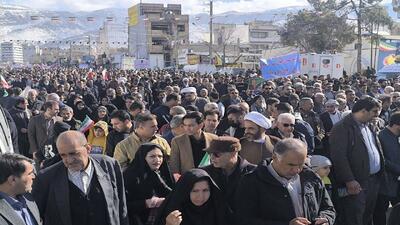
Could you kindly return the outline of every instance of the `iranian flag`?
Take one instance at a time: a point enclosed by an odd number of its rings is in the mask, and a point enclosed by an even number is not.
[[[85,119],[84,120],[81,125],[81,127],[77,130],[79,131],[83,133],[84,133],[90,129],[90,128],[94,126],[94,121],[90,119],[91,118],[86,115]]]
[[[206,152],[201,161],[202,162],[200,162],[198,167],[204,167],[210,165],[210,157],[209,153]]]

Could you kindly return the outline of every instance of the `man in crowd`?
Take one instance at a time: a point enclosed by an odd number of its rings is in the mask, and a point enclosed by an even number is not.
[[[232,105],[227,109],[226,114],[226,118],[222,120],[217,129],[217,135],[221,136],[222,135],[226,135],[238,138],[238,139],[242,138],[244,134],[243,121],[243,120],[245,113],[242,108],[236,105]]]
[[[273,149],[273,145],[270,137],[266,134],[266,130],[271,127],[271,121],[261,114],[257,112],[249,112],[244,118],[244,124],[245,132],[244,137],[240,140],[242,148],[240,155],[251,163],[256,164],[260,163],[263,160],[272,156]]]
[[[183,119],[183,123],[185,130],[185,134],[172,139],[171,148],[170,168],[172,173],[174,173],[176,177],[182,174],[191,169],[204,165],[205,155],[203,149],[209,147],[211,140],[218,138],[216,135],[209,133],[203,132],[202,129],[204,125],[204,120],[203,115],[199,112],[188,112]]]
[[[192,87],[182,88],[181,92],[184,96],[184,100],[182,106],[186,107],[187,106],[191,105],[196,106],[199,110],[200,112],[204,112],[204,107],[207,102],[208,104],[208,100],[205,99],[200,97],[197,97],[196,88]]]
[[[27,193],[31,192],[33,180],[35,179],[35,173],[33,164],[33,160],[17,154],[11,154],[7,153],[0,156],[0,224],[5,225],[41,225],[42,223],[37,205]]]
[[[173,138],[181,135],[185,133],[185,131],[183,123],[183,119],[184,115],[182,113],[181,115],[177,115],[172,118],[169,124],[170,128],[163,136],[163,138],[167,140],[168,144],[172,145],[171,144]]]
[[[383,156],[380,143],[369,122],[379,115],[381,104],[375,99],[371,97],[367,97],[357,101],[352,108],[352,113],[347,116],[332,127],[330,138],[330,154],[335,172],[335,176],[338,186],[345,190],[342,196],[340,196],[340,207],[344,210],[343,218],[346,224],[365,225],[371,223],[380,184],[380,180],[383,172],[384,164]]]
[[[224,194],[225,195],[225,199],[231,208],[232,210],[234,207],[234,199],[237,187],[242,177],[246,174],[252,171],[256,168],[256,165],[250,163],[245,159],[238,154],[241,149],[240,140],[235,138],[227,136],[223,136],[216,139],[212,140],[209,147],[204,150],[210,155],[211,165],[204,167],[203,169],[208,172],[213,179]]]
[[[330,99],[325,104],[326,111],[320,115],[320,118],[324,128],[325,132],[324,138],[322,140],[323,147],[322,151],[315,150],[315,154],[322,155],[328,157],[330,157],[329,149],[330,147],[329,142],[329,138],[332,127],[342,119],[342,113],[338,110],[339,104],[336,100]]]
[[[307,155],[307,148],[304,142],[296,139],[289,138],[281,141],[276,144],[273,153],[272,160],[265,160],[251,173],[245,175],[239,184],[236,193],[235,203],[236,217],[237,224],[241,225],[258,224],[275,224],[306,225],[311,224],[320,225],[324,224],[333,225],[335,218],[335,211],[333,205],[321,179],[309,168],[305,166]]]
[[[181,101],[181,99],[180,95],[175,93],[170,93],[166,98],[166,99],[165,103],[164,103],[153,110],[153,114],[157,116],[158,129],[159,128],[160,128],[166,124],[167,124],[170,122],[171,118],[170,114],[170,110],[172,107],[180,105]]]
[[[397,112],[391,115],[388,126],[379,133],[379,139],[382,146],[383,154],[385,159],[385,163],[387,178],[381,185],[378,196],[374,216],[374,225],[386,225],[386,212],[389,207],[389,203],[393,206],[400,202],[399,190],[399,183],[398,179],[400,176],[400,144],[399,140],[400,134],[400,112]]]
[[[219,115],[219,111],[215,110],[211,110],[209,111],[205,111],[204,114],[205,119],[204,124],[204,132],[215,134],[217,133],[217,128],[219,124],[220,120]]]
[[[67,131],[59,135],[57,142],[57,148],[62,159],[63,160],[48,168],[41,171],[36,178],[32,194],[38,206],[44,225],[52,225],[56,224],[69,225],[88,225],[92,224],[101,225],[129,225],[128,221],[124,187],[122,173],[121,169],[117,161],[107,156],[99,155],[89,155],[91,148],[87,143],[85,136],[81,133],[77,131]]]
[[[33,154],[33,158],[37,161],[39,167],[42,160],[50,158],[56,154],[53,151],[50,138],[52,137],[54,124],[57,121],[63,120],[57,116],[59,112],[59,103],[55,101],[48,101],[44,103],[43,108],[44,112],[38,115],[31,118],[28,125],[28,135],[30,147],[29,153]]]
[[[77,120],[73,117],[74,115],[73,109],[72,108],[68,106],[63,106],[60,111],[60,115],[62,118],[64,123],[66,123],[71,126],[71,130],[78,130],[81,126],[81,121]]]
[[[106,153],[107,155],[112,157],[114,154],[115,148],[118,143],[125,139],[131,134],[134,129],[134,127],[129,114],[126,111],[122,110],[117,110],[111,114],[111,123],[113,127],[113,130],[107,135],[106,148]]]
[[[126,138],[117,144],[115,148],[114,157],[120,164],[124,170],[128,165],[134,158],[137,151],[141,144],[149,142],[155,143],[160,145],[166,152],[169,155],[171,151],[170,147],[167,141],[156,133],[158,129],[157,125],[157,121],[155,115],[147,113],[137,115],[135,122],[135,128],[133,132]]]

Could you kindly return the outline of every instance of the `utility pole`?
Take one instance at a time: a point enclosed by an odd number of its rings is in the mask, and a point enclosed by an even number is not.
[[[212,51],[213,35],[213,0],[210,0],[210,20],[209,24],[210,32],[209,51],[210,65],[212,62]]]
[[[89,42],[89,59],[91,55],[91,39],[90,35],[88,36]]]

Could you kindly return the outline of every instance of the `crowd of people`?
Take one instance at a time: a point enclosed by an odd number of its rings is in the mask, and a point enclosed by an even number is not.
[[[179,71],[157,70],[137,70],[57,68],[32,68],[0,69],[5,81],[0,88],[0,105],[6,113],[11,131],[13,150],[3,149],[0,158],[0,225],[264,225],[269,224],[310,225],[400,225],[400,134],[400,78],[378,79],[374,75],[358,74],[340,77],[298,75],[256,82],[261,76],[259,71],[247,71],[242,74],[204,74]]]

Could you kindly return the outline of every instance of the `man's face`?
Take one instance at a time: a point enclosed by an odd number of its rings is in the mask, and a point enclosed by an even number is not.
[[[28,105],[28,101],[26,99],[17,106],[20,108],[26,110]]]
[[[60,112],[62,119],[63,117],[63,121],[70,121],[72,119],[73,115],[73,113],[69,110],[63,110],[62,112],[61,110],[61,114]]]
[[[264,130],[259,127],[258,125],[251,121],[247,120],[245,120],[244,123],[245,132],[244,136],[250,141],[252,141],[260,139]]]
[[[337,106],[333,105],[326,105],[325,108],[328,113],[334,114],[336,112],[337,108]]]
[[[352,91],[353,92],[348,92],[350,93],[346,94],[346,97],[347,101],[351,102],[355,101],[355,97],[356,97],[355,93]]]
[[[181,98],[179,95],[176,101],[173,101],[172,106],[173,108],[173,106],[177,106],[181,104]]]
[[[166,93],[165,92],[162,92],[158,93],[158,99],[159,101],[163,101],[166,96]]]
[[[240,125],[240,118],[241,120],[240,116],[241,118],[240,114],[232,113],[231,113],[227,116],[228,120],[228,124],[232,127],[238,128]]]
[[[156,133],[158,129],[158,124],[156,119],[154,119],[145,122],[139,125],[139,129],[141,130],[141,134],[145,137],[143,138],[149,138],[153,137]]]
[[[203,126],[203,123],[198,124],[196,121],[196,119],[187,118],[183,120],[183,124],[185,129],[185,133],[189,135],[194,135],[200,133]]]
[[[113,127],[113,129],[117,131],[118,132],[124,132],[128,129],[127,127],[127,123],[130,121],[122,121],[117,118],[112,118],[111,121],[111,123]]]
[[[126,99],[125,102],[126,109],[130,109],[129,108],[132,104],[134,101],[135,100],[130,99]]]
[[[285,86],[284,89],[284,94],[287,96],[293,93],[293,88],[290,86]]]
[[[289,136],[293,133],[294,129],[295,121],[291,119],[287,118],[282,118],[280,119],[282,120],[278,121],[277,126],[278,128],[284,135]]]
[[[373,108],[369,111],[365,110],[364,108],[363,112],[364,110],[364,117],[365,121],[363,122],[369,122],[373,119],[379,116],[381,109],[382,108],[376,107]]]
[[[121,87],[117,87],[116,90],[116,94],[117,96],[121,96],[123,93],[123,89]]]
[[[215,168],[219,168],[223,169],[228,167],[227,166],[232,160],[232,159],[236,153],[237,152],[219,152],[217,153],[210,153],[210,160],[212,164]]]
[[[313,101],[308,100],[304,102],[302,108],[303,110],[307,112],[311,111],[314,107],[314,105]]]
[[[52,107],[47,109],[47,112],[48,110],[50,116],[53,117],[57,116],[59,112],[59,105],[57,104],[53,104],[53,105]]]
[[[210,115],[207,115],[205,119],[205,129],[209,131],[214,131],[217,127],[219,124],[218,115],[214,114]]]
[[[281,156],[278,155],[274,153],[272,157],[273,159],[273,166],[276,171],[279,175],[288,179],[291,179],[302,171],[306,160],[306,150],[301,151],[301,152],[296,150],[296,151],[292,150],[285,153]]]
[[[193,101],[196,99],[196,94],[194,93],[186,93],[185,96],[186,101],[192,102]]]
[[[28,98],[34,101],[35,99],[36,101],[37,94],[36,93],[32,91],[33,92],[29,92],[28,94]]]
[[[233,99],[237,99],[239,96],[239,92],[236,90],[231,90],[230,93],[230,98]]]
[[[69,140],[58,144],[58,150],[64,164],[67,168],[73,171],[81,171],[87,166],[89,159],[90,146],[87,144],[82,145],[78,140]]]
[[[21,162],[25,165],[25,170],[23,174],[22,173],[20,177],[15,177],[15,187],[13,188],[17,193],[18,194],[23,194],[29,192],[31,192],[32,188],[33,180],[36,178],[35,173],[33,165],[29,162],[24,160],[24,161]]]
[[[107,114],[108,113],[104,110],[99,110],[98,113],[98,117],[100,118],[104,118]]]

